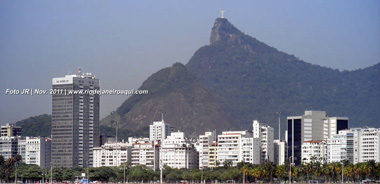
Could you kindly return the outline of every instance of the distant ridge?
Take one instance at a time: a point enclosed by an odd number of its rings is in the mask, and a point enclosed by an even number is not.
[[[161,120],[161,114],[164,113],[164,121],[174,126],[175,130],[180,130],[186,133],[187,136],[196,137],[201,133],[206,131],[219,130],[238,129],[238,127],[232,124],[232,120],[222,108],[214,96],[193,74],[189,73],[184,65],[180,63],[176,63],[171,67],[165,68],[153,74],[145,81],[139,89],[149,90],[149,95],[134,95],[129,98],[113,113],[102,120],[101,123],[103,127],[115,127],[117,122],[120,130],[127,130],[138,131],[148,127],[155,120]]]

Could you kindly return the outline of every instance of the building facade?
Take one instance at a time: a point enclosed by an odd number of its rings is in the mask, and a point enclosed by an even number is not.
[[[149,137],[151,141],[161,141],[165,139],[166,137],[170,135],[173,130],[173,128],[171,125],[164,122],[163,117],[161,121],[154,121],[152,125],[150,125],[150,137]]]
[[[260,148],[261,150],[261,163],[263,163],[267,161],[274,162],[274,129],[271,127],[267,125],[261,124],[259,121],[255,120],[253,122],[253,138],[259,138],[261,142]]]
[[[159,169],[159,145],[155,144],[152,140],[148,142],[138,142],[134,144],[131,150],[131,166],[144,165],[153,170],[155,170]]]
[[[242,140],[244,138],[253,138],[252,132],[248,131],[225,131],[221,133],[223,134],[222,135],[218,135],[218,151],[217,149],[218,155],[218,162],[220,166],[224,164],[224,162],[231,162],[233,167],[234,166],[238,165],[236,164],[243,161]],[[260,147],[257,147],[256,150],[260,151]]]
[[[170,136],[169,136],[164,140],[162,142],[160,149],[160,154],[159,156],[161,161],[160,166],[166,165],[170,167],[175,168],[181,169],[182,168],[191,169],[198,168],[199,164],[199,158],[198,153],[195,148],[193,144],[187,139],[185,137],[183,132],[172,132]]]
[[[7,123],[6,125],[1,126],[1,137],[14,136],[14,137],[21,136],[21,127],[14,124]]]
[[[380,128],[371,128],[366,127],[362,128],[351,128],[348,132],[353,134],[354,159],[354,164],[368,161],[373,160],[376,162],[380,162]]]
[[[119,143],[106,143],[100,147],[96,147],[92,150],[94,150],[94,154],[93,167],[97,167],[108,166],[106,167],[113,166],[117,166],[130,162],[131,150],[132,145],[129,143],[121,142],[117,142]]]
[[[295,165],[299,165],[302,159],[301,153],[302,153],[301,149],[302,143],[306,141],[317,140],[325,140],[332,136],[336,134],[340,131],[348,128],[348,118],[344,117],[327,117],[326,112],[324,111],[305,111],[305,114],[301,116],[293,116],[287,118],[288,125],[287,138],[288,156]]]
[[[326,163],[327,159],[327,146],[326,141],[305,141],[302,145],[302,152],[301,156],[303,164],[304,163],[317,162],[317,161],[321,163]]]
[[[6,136],[8,137],[0,137],[0,156],[1,154],[4,158],[6,160],[17,155],[18,153],[18,141],[17,137],[10,137]]]
[[[261,154],[261,150],[259,149],[262,143],[260,139],[259,138],[247,137],[242,137],[241,140],[241,152],[242,152],[241,156],[241,160],[248,163],[255,164],[260,164],[262,159]]]
[[[76,75],[66,75],[65,77],[53,78],[52,81],[52,143],[52,167],[87,167],[93,165],[93,148],[99,146],[99,96],[95,90],[99,90],[99,80],[95,78],[95,76],[90,73],[82,73],[80,69]]]
[[[286,142],[283,140],[274,140],[274,163],[277,165],[281,165],[285,164],[286,152]]]
[[[49,138],[33,137],[28,137],[26,138],[25,157],[22,159],[24,160],[26,164],[34,164],[39,166],[42,168],[50,168],[51,145],[51,141]]]
[[[205,168],[209,167],[209,149],[212,145],[212,144],[216,142],[216,134],[213,130],[213,132],[205,132],[205,135],[200,135],[199,138],[199,168]]]

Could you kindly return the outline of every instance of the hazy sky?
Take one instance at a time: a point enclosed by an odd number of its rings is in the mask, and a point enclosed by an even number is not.
[[[0,124],[11,123],[32,116],[46,113],[51,115],[51,95],[35,96],[5,95],[5,89],[18,89],[29,88],[50,90],[52,77],[64,77],[69,71],[75,73],[78,67],[82,67],[82,71],[94,73],[99,78],[102,89],[136,89],[148,76],[162,68],[170,66],[176,62],[186,63],[197,49],[209,43],[209,35],[215,19],[220,16],[220,10],[226,10],[225,17],[240,30],[253,37],[289,54],[293,54],[306,62],[341,70],[353,70],[370,66],[380,62],[380,1],[376,0],[358,1],[343,0],[329,1],[215,1],[112,1],[108,0],[100,1],[28,1],[1,0],[0,8]],[[101,119],[116,108],[128,97],[124,96],[101,96]]]

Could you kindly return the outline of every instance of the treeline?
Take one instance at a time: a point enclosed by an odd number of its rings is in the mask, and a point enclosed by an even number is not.
[[[245,182],[272,181],[282,181],[289,180],[289,173],[290,167],[289,163],[277,166],[272,163],[267,163],[259,165],[255,165],[247,163],[240,163],[236,166],[232,168],[231,163],[225,162],[224,166],[212,169],[206,169],[202,170],[196,169],[175,169],[168,167],[164,167],[163,172],[163,180],[166,182],[174,182],[182,180],[195,181],[201,182],[201,178],[207,182],[215,181],[222,182],[233,180],[237,182],[242,182],[245,175]],[[88,173],[90,181],[113,182],[123,182],[124,180],[130,182],[147,182],[160,180],[160,170],[154,171],[143,165],[132,167],[127,164],[116,167],[82,168],[54,168],[52,179],[59,182],[68,181],[75,181],[76,178],[81,178],[82,173]],[[17,179],[21,181],[37,182],[38,181],[48,181],[51,177],[50,169],[42,169],[36,165],[28,165],[20,162],[21,157],[12,158],[5,160],[0,155],[0,178],[2,182],[13,182],[17,172]],[[291,173],[292,181],[303,181],[314,180],[336,182],[341,180],[342,168],[342,163],[322,164],[318,162],[309,163],[291,167]],[[361,181],[365,179],[376,180],[380,180],[380,164],[373,161],[363,163],[353,164],[345,162],[343,166],[343,173],[344,181]]]

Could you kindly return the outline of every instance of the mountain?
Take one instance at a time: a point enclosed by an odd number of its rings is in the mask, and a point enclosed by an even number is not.
[[[226,111],[232,118],[236,124],[246,129],[251,129],[252,120],[256,119],[273,127],[278,128],[278,115],[275,113],[279,111],[283,112],[282,121],[282,130],[287,127],[284,119],[288,116],[303,115],[304,110],[325,110],[329,116],[350,117],[350,127],[359,127],[364,125],[373,126],[377,125],[380,117],[380,64],[354,71],[340,71],[307,63],[293,56],[280,51],[243,33],[234,26],[225,18],[217,18],[211,31],[210,44],[199,48],[186,65],[187,69],[204,83],[216,97]]]
[[[44,115],[33,116],[35,117],[30,117],[26,119],[16,122],[16,125],[21,127],[21,135],[24,136],[28,136],[39,137],[37,136],[44,137],[51,137],[51,115],[43,114]]]
[[[163,113],[163,118],[165,122],[173,125],[175,130],[180,130],[186,133],[187,136],[194,137],[206,131],[219,130],[238,129],[238,127],[232,123],[232,120],[223,109],[215,97],[204,84],[197,79],[194,75],[187,71],[186,67],[180,63],[176,63],[172,66],[161,70],[153,74],[143,83],[139,89],[149,90],[149,94],[145,95],[133,95],[129,98],[115,111],[101,121],[102,127],[115,127],[117,121],[117,126],[121,131],[131,131],[138,132],[143,130],[147,131],[150,124],[156,120],[161,120]]]

